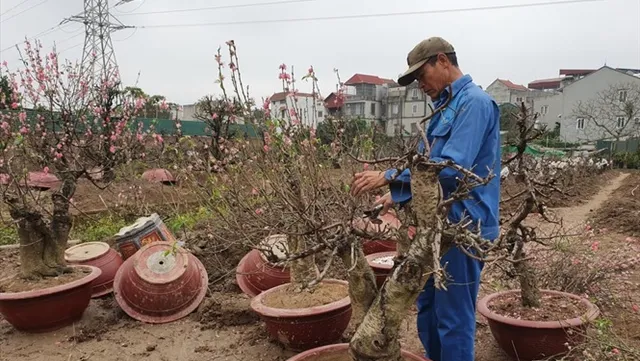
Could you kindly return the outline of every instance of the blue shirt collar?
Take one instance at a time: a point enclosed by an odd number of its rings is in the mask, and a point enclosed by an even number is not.
[[[467,74],[454,81],[451,85],[452,94],[451,97],[455,97],[459,92],[461,90],[466,86],[473,81],[472,77]],[[442,104],[448,99],[449,95],[449,89],[447,86],[441,93],[438,100],[434,104],[437,108]]]

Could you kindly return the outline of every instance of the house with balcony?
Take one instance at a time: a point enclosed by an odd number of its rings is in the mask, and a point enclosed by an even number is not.
[[[553,90],[548,96],[537,99],[534,109],[539,115],[538,121],[547,125],[547,129],[554,129],[556,123],[560,125],[560,136],[563,141],[572,142],[590,143],[597,140],[611,138],[610,134],[602,129],[604,125],[615,128],[636,128],[640,133],[640,117],[632,119],[630,125],[625,114],[614,114],[610,111],[592,113],[600,118],[588,119],[576,115],[577,106],[595,99],[602,94],[608,94],[607,102],[611,103],[611,108],[616,108],[616,104],[620,104],[619,109],[624,109],[625,102],[630,101],[629,87],[640,87],[640,69],[612,68],[608,66],[604,66],[599,69],[592,71],[583,71],[577,74],[566,74],[553,85],[549,80],[544,87]],[[640,107],[638,103],[635,108]],[[612,90],[614,94],[609,94]]]
[[[377,125],[386,129],[386,119],[387,113],[386,104],[386,100],[388,93],[388,88],[397,84],[393,80],[381,78],[377,76],[356,73],[344,83],[346,91],[343,108],[343,115],[347,116],[364,118]]]
[[[417,130],[421,122],[427,115],[431,114],[432,106],[431,100],[419,87],[417,82],[413,82],[407,86],[394,86],[388,88],[387,105],[387,123],[386,132],[388,136],[408,135],[417,134]]]

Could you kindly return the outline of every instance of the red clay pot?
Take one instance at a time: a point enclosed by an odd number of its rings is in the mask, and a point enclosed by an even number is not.
[[[348,343],[342,343],[340,344],[336,344],[324,346],[308,350],[290,358],[286,361],[322,361],[328,359],[332,360],[332,357],[337,357],[343,355],[348,355],[349,345]],[[401,355],[405,361],[432,361],[422,356],[415,354],[405,350],[401,350]]]
[[[197,258],[187,251],[169,242],[154,242],[145,246],[125,261],[116,273],[113,284],[116,301],[129,316],[140,321],[150,323],[164,323],[174,321],[186,316],[198,307],[204,298],[208,289],[208,276],[204,267]]]
[[[105,242],[86,242],[71,247],[65,251],[65,259],[68,264],[89,265],[97,267],[101,269],[102,273],[92,284],[92,298],[100,297],[108,294],[113,291],[113,280],[117,271],[124,261],[121,256]]]
[[[285,284],[290,282],[290,272],[288,267],[277,267],[268,262],[262,253],[258,250],[254,249],[246,254],[240,261],[236,270],[236,281],[243,292],[251,297],[254,297],[264,291],[280,285]]]
[[[47,288],[29,291],[12,293],[0,293],[0,312],[6,320],[18,330],[35,333],[46,332],[59,329],[81,319],[84,312],[88,306],[91,298],[92,282],[100,276],[101,270],[95,266],[73,265],[69,267],[87,268],[91,270],[90,274],[81,279],[65,284]]]
[[[397,242],[390,240],[367,240],[363,242],[363,251],[365,255],[383,252],[392,252],[397,250]],[[378,226],[382,227],[399,228],[401,224],[398,218],[393,213],[389,212],[384,215],[377,217],[384,222]],[[415,234],[415,227],[412,226],[408,228],[408,234],[410,238],[413,238]]]
[[[477,306],[478,312],[488,319],[488,323],[494,338],[501,348],[514,360],[528,361],[547,358],[553,355],[562,355],[568,351],[566,344],[573,345],[581,343],[584,339],[583,335],[589,323],[597,318],[601,312],[596,306],[584,298],[568,293],[550,290],[540,290],[544,294],[551,294],[579,300],[588,307],[588,311],[580,317],[559,321],[530,321],[511,318],[496,314],[487,307],[493,299],[501,296],[520,292],[520,290],[510,290],[491,294],[480,300]],[[571,335],[566,334],[571,331]]]
[[[391,257],[395,257],[398,252],[392,251],[390,252],[381,252],[368,255],[366,257],[368,263],[373,270],[378,288],[380,288],[383,284],[393,268],[393,264],[389,265],[385,264],[375,263],[373,261],[378,258],[393,256]]]
[[[269,307],[263,304],[264,296],[285,287],[289,284],[284,284],[267,290],[254,297],[250,305],[253,310],[260,315],[261,319],[265,322],[268,334],[272,339],[276,340],[288,348],[296,351],[300,351],[333,343],[340,340],[350,321],[352,310],[349,296],[329,304],[315,307],[295,309],[282,309]],[[349,285],[346,281],[331,279],[325,279],[322,283],[335,283]]]

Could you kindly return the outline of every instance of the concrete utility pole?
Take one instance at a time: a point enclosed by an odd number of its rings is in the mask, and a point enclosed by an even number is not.
[[[90,73],[94,75],[90,77],[92,83],[90,86],[95,86],[105,79],[115,80],[120,88],[120,76],[111,38],[111,33],[120,30],[135,27],[124,25],[116,18],[109,14],[108,0],[84,0],[84,13],[64,19],[60,24],[70,22],[79,22],[85,24],[85,37],[81,69],[82,74]],[[122,0],[113,7],[133,1],[134,0]]]

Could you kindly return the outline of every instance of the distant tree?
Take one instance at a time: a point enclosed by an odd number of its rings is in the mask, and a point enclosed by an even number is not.
[[[13,91],[11,85],[7,76],[0,76],[0,110],[4,109],[9,108],[12,102],[13,102],[12,97]]]
[[[220,143],[234,136],[231,128],[231,124],[235,124],[238,120],[235,114],[241,114],[241,104],[235,99],[226,101],[220,98],[216,98],[210,95],[202,97],[196,104],[195,118],[204,122],[210,130],[210,143],[209,145],[210,153],[215,159],[220,159],[221,154]]]
[[[633,83],[623,83],[611,86],[605,90],[597,93],[592,99],[583,102],[579,101],[573,111],[573,115],[574,119],[584,119],[584,129],[587,140],[610,140],[619,141],[624,138],[629,137],[634,137],[640,135],[640,85],[640,81]]]

